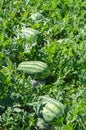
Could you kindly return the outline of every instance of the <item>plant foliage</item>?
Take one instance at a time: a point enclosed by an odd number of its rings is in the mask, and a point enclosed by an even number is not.
[[[45,130],[49,129],[54,130],[86,130],[86,1],[84,0],[39,0],[0,0],[0,130]],[[44,122],[41,117],[37,115],[35,110],[36,106],[39,106],[38,102],[39,96],[44,96],[47,95],[57,100],[62,103],[65,107],[65,116],[59,119],[57,124]],[[31,76],[17,70],[19,64],[24,61],[41,61],[47,63],[50,71],[49,77],[45,79],[45,85],[41,81],[34,87],[31,82],[33,80]],[[22,28],[30,28],[33,30],[37,30],[40,34],[36,38],[32,36],[27,38],[20,36],[20,31],[21,33]]]

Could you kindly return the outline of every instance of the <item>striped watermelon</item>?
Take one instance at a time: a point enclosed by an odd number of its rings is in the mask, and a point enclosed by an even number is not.
[[[21,36],[27,39],[28,39],[32,38],[30,37],[38,39],[42,36],[41,35],[38,30],[35,30],[31,28],[22,28],[20,35]]]
[[[64,113],[64,105],[58,101],[54,99],[47,96],[40,96],[41,101],[40,99],[41,103],[40,101],[41,104],[38,111],[40,116],[42,117],[45,122],[53,122],[57,119],[58,120],[61,116],[62,118],[62,116]]]
[[[36,20],[41,20],[43,17],[44,16],[40,13],[39,12],[32,14],[30,17],[31,19],[35,21]]]
[[[20,63],[18,67],[18,70],[21,70],[25,72],[26,73],[31,74],[29,75],[34,75],[34,78],[37,79],[44,79],[48,77],[50,73],[50,71],[47,64],[43,62],[39,61],[26,61],[21,63]]]

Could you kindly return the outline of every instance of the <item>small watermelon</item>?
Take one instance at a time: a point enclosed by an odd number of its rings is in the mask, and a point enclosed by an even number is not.
[[[30,75],[34,75],[34,78],[37,79],[43,79],[47,78],[50,74],[50,71],[47,64],[41,61],[26,61],[21,63],[20,63],[18,67],[18,70],[22,70],[24,72],[29,74]]]
[[[58,119],[63,116],[64,112],[64,105],[60,102],[50,97],[46,96],[40,96],[41,101],[40,99],[41,102],[40,103],[39,102],[40,106],[38,109],[38,114],[42,117],[45,122],[53,122],[57,120],[55,119],[59,120]]]
[[[35,30],[31,28],[22,28],[21,32],[21,36],[25,37],[27,39],[31,37],[37,38],[36,37],[40,36],[40,35],[39,31]]]
[[[43,16],[41,13],[38,12],[33,14],[29,17],[34,21],[39,20],[40,20],[44,17]]]

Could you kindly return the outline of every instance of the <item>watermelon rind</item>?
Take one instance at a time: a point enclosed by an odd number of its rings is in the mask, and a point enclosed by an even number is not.
[[[37,12],[35,13],[33,13],[30,17],[33,21],[40,20],[44,17],[43,16],[41,13]]]
[[[32,28],[27,27],[23,27],[20,31],[18,35],[18,37],[23,38],[27,39],[25,40],[36,39],[34,40],[40,41],[42,38],[41,33],[39,31]]]
[[[23,61],[25,62],[21,62],[18,67],[18,70],[20,70],[24,72],[29,74],[30,75],[34,75],[35,79],[43,79],[47,78],[50,74],[50,69],[49,69],[47,64],[41,61]]]
[[[43,118],[43,120],[46,122],[51,122],[55,121],[55,120],[60,118],[60,116],[61,118],[63,114],[64,116],[64,112],[65,108],[63,104],[55,99],[52,98],[47,96],[40,96],[39,100],[40,99],[39,115]]]

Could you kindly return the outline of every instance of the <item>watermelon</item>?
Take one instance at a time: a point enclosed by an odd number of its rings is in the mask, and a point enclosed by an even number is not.
[[[55,122],[57,118],[58,121],[60,117],[61,118],[64,114],[64,108],[65,108],[63,104],[60,102],[50,97],[46,96],[40,96],[40,103],[39,101],[40,107],[36,109],[39,109],[37,110],[38,112],[38,116],[39,114],[41,118],[42,117],[45,122]]]
[[[43,16],[41,13],[38,12],[33,14],[29,17],[34,21],[39,20],[40,20],[44,17]]]
[[[41,36],[41,35],[38,30],[35,30],[31,28],[22,28],[21,32],[21,36],[26,38],[27,39],[31,38],[29,37],[37,38]]]
[[[24,72],[30,74],[28,75],[33,75],[35,79],[43,79],[47,78],[50,74],[50,71],[47,64],[41,61],[25,61],[21,63],[20,63],[18,67],[18,70],[20,70]]]

